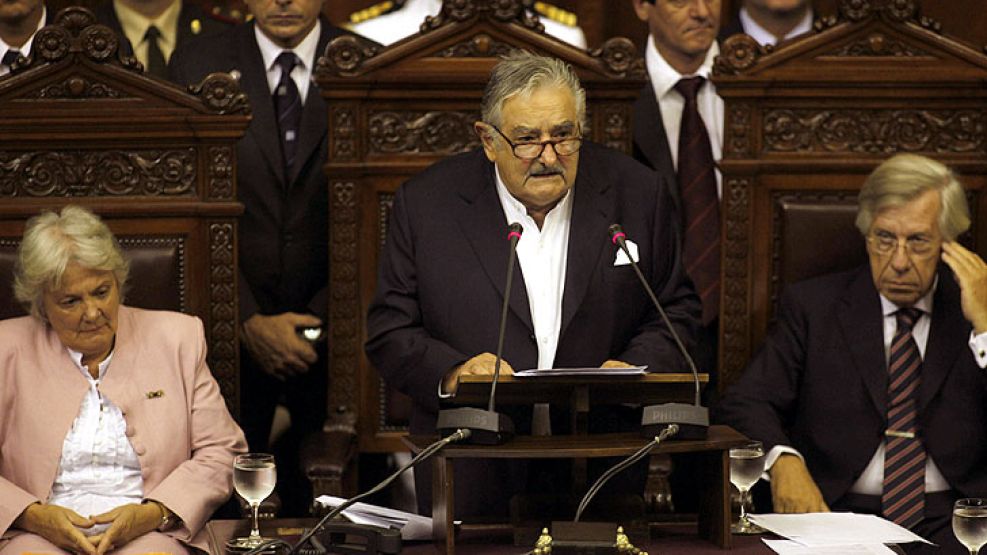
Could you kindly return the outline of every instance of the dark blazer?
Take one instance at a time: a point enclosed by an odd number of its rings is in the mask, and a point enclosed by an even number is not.
[[[680,197],[675,170],[660,107],[655,96],[654,89],[650,82],[644,86],[633,106],[632,116],[633,128],[633,157],[639,161],[657,172],[665,182],[678,213],[681,208]]]
[[[327,114],[325,102],[314,85],[310,85],[304,105],[297,155],[287,183],[285,179],[276,116],[252,22],[236,26],[218,35],[200,37],[174,53],[170,67],[170,76],[174,82],[187,85],[199,82],[210,73],[237,70],[240,74],[240,88],[249,96],[253,118],[237,149],[237,197],[246,207],[239,223],[240,319],[245,320],[255,313],[277,314],[289,311],[313,313],[325,320],[327,309],[326,289],[328,280],[328,202],[327,179],[323,172],[327,154]],[[345,32],[323,21],[316,56],[323,52],[327,43]]]
[[[205,36],[219,33],[230,28],[232,24],[218,19],[207,13],[197,4],[187,1],[182,1],[177,25],[176,44],[173,54],[189,41],[199,36]],[[97,7],[95,11],[97,22],[109,27],[121,38],[120,45],[122,53],[129,56],[133,56],[133,48],[130,42],[124,34],[121,24],[114,9],[112,0],[103,0]],[[198,21],[198,33],[194,30],[193,21]]]
[[[434,415],[438,408],[437,386],[447,371],[481,352],[495,352],[509,250],[505,216],[496,191],[494,166],[479,149],[441,161],[403,185],[397,192],[381,264],[376,294],[368,314],[367,354],[387,382],[413,398],[412,433],[434,432]],[[596,366],[611,358],[648,366],[651,372],[689,372],[685,363],[629,265],[614,266],[616,248],[609,240],[608,225],[621,223],[629,239],[638,245],[641,268],[687,346],[692,344],[698,320],[699,301],[680,263],[680,240],[667,190],[651,171],[618,152],[587,142],[581,150],[575,185],[559,341],[555,363],[557,367]],[[516,264],[504,345],[504,359],[518,370],[537,366],[537,348],[522,271]]]
[[[781,302],[776,326],[742,378],[725,394],[715,418],[764,443],[767,449],[780,444],[792,446],[802,454],[827,503],[831,506],[849,490],[882,442],[886,426],[887,378],[880,300],[867,266],[856,270],[817,278],[788,287]],[[979,368],[967,343],[972,329],[962,314],[959,287],[948,268],[940,264],[937,290],[934,294],[932,320],[921,375],[918,425],[925,447],[951,486],[963,497],[987,496],[987,371]]]

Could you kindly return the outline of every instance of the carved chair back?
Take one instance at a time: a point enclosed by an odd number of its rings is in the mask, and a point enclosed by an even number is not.
[[[983,222],[987,212],[983,199],[987,161],[987,110],[987,58],[981,50],[945,35],[935,21],[921,16],[918,0],[841,0],[837,16],[820,19],[812,33],[765,52],[744,34],[729,38],[723,45],[713,73],[717,90],[726,102],[722,207],[724,236],[719,385],[722,389],[737,379],[764,337],[783,286],[798,279],[855,266],[866,261],[862,237],[853,226],[856,195],[865,176],[879,163],[897,152],[914,152],[943,161],[965,177],[974,225],[966,241],[983,254],[987,246]]]
[[[602,48],[588,52],[575,49],[544,34],[540,23],[524,11],[531,2],[480,0],[466,3],[446,2],[441,14],[422,23],[421,32],[383,50],[356,37],[342,37],[330,44],[316,71],[316,79],[327,102],[330,134],[327,170],[331,197],[330,220],[330,312],[331,346],[329,399],[330,429],[350,429],[356,436],[360,452],[389,452],[407,450],[399,441],[405,433],[410,406],[408,399],[384,385],[363,354],[365,315],[375,288],[378,254],[384,241],[393,193],[402,182],[444,157],[480,146],[472,126],[478,120],[481,94],[497,57],[513,48],[523,48],[568,60],[576,69],[587,91],[588,135],[596,141],[631,152],[630,110],[646,79],[643,62],[632,43],[625,39],[611,39]]]
[[[243,208],[235,199],[235,144],[250,121],[245,97],[228,75],[209,76],[193,95],[142,73],[139,63],[118,53],[119,40],[109,28],[96,24],[92,13],[82,8],[67,8],[35,36],[31,55],[15,63],[12,73],[0,79],[0,274],[5,285],[0,291],[0,318],[23,314],[10,292],[11,272],[25,221],[43,210],[57,210],[69,203],[84,205],[100,215],[119,238],[133,265],[127,303],[139,307],[178,310],[199,316],[204,322],[209,348],[209,364],[234,415],[238,414],[236,263],[235,250],[236,218]]]

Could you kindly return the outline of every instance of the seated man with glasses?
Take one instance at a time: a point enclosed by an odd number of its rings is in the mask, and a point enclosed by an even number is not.
[[[870,264],[857,270],[811,279],[785,289],[774,330],[739,382],[729,389],[719,407],[717,419],[760,441],[770,450],[766,461],[775,512],[851,511],[873,513],[908,527],[943,547],[935,553],[967,553],[950,532],[951,505],[958,497],[987,497],[987,315],[987,263],[955,241],[971,224],[964,190],[954,174],[941,163],[916,155],[900,154],[884,162],[867,178],[859,195],[857,226],[865,237]]]
[[[366,352],[387,383],[412,397],[411,434],[434,434],[440,398],[455,391],[459,375],[492,375],[509,257],[508,227],[513,221],[523,225],[506,329],[502,373],[515,369],[646,365],[655,372],[690,372],[628,261],[610,241],[608,226],[622,224],[632,251],[684,342],[691,346],[699,316],[699,301],[680,263],[680,239],[671,197],[656,173],[627,156],[584,139],[585,94],[572,68],[558,60],[518,51],[502,60],[494,69],[483,98],[482,119],[474,125],[483,147],[440,162],[406,183],[396,192],[374,300],[369,310]],[[522,467],[503,461],[457,461],[456,515],[505,514],[510,493],[525,486]],[[426,515],[431,508],[429,464],[415,467],[419,507]],[[531,409],[513,418],[519,434],[531,433]]]

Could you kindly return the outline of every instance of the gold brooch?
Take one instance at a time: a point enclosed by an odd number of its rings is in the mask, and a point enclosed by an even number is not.
[[[160,390],[151,391],[147,392],[146,395],[147,399],[152,399],[159,398],[164,396],[164,391],[159,389]]]

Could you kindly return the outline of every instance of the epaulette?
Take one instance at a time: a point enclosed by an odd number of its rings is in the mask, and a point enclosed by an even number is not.
[[[225,2],[221,4],[209,2],[202,4],[204,12],[215,20],[234,25],[252,20],[252,16],[247,9],[244,3],[239,1]]]
[[[349,17],[349,24],[356,24],[373,19],[379,16],[395,11],[403,6],[404,1],[385,0],[367,8],[353,12]]]
[[[534,5],[534,10],[538,15],[549,19],[561,24],[572,27],[576,27],[578,23],[578,19],[576,14],[564,9],[546,2],[536,1]]]

